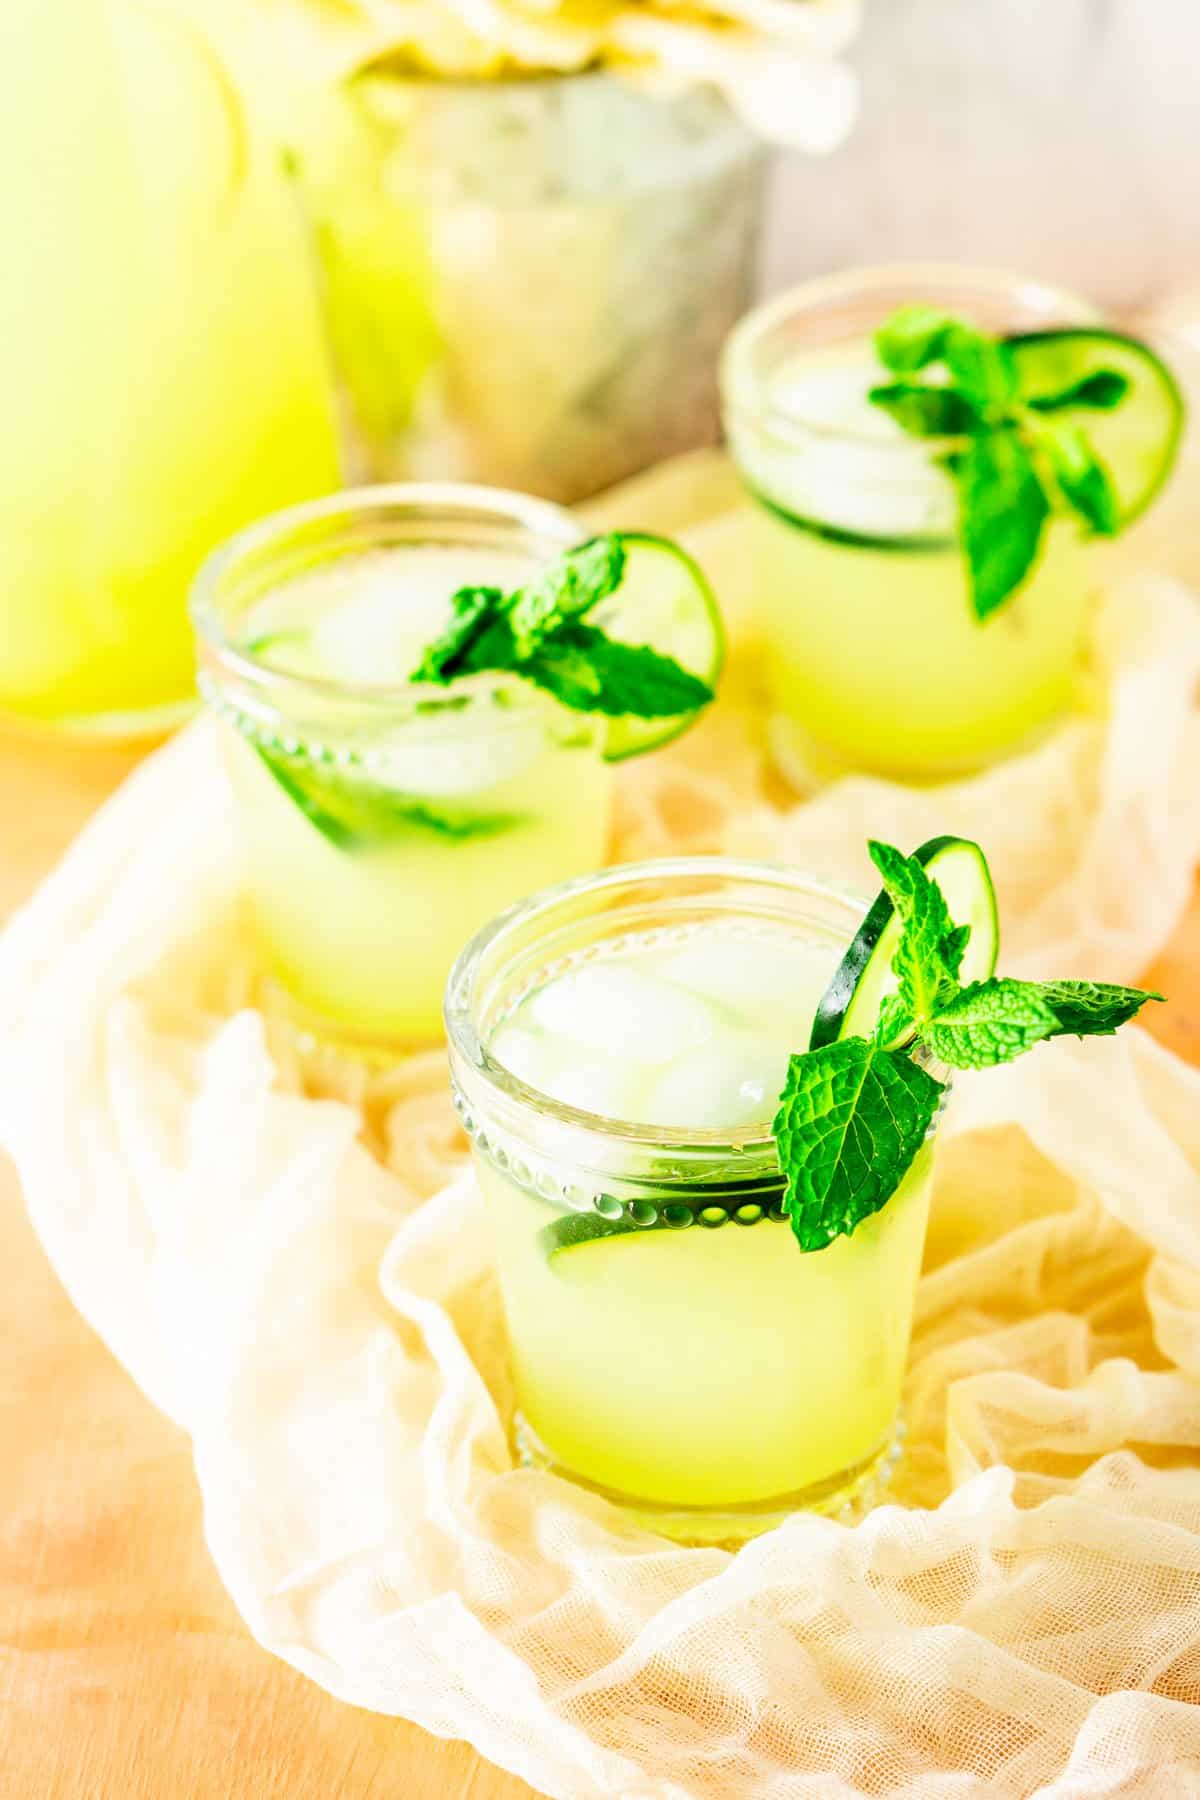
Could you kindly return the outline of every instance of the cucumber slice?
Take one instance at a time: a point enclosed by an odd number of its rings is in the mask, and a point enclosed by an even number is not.
[[[538,1243],[546,1257],[552,1258],[570,1250],[605,1239],[622,1236],[639,1235],[644,1232],[667,1228],[661,1220],[642,1226],[624,1216],[614,1219],[607,1219],[595,1213],[569,1213],[558,1218],[538,1232]]]
[[[881,892],[873,903],[821,999],[813,1023],[809,1049],[816,1049],[848,1036],[872,1034],[883,999],[899,986],[892,966],[902,928],[887,892]],[[913,854],[942,890],[953,922],[971,926],[960,973],[963,985],[988,978],[995,970],[999,941],[999,924],[994,890],[984,853],[975,842],[952,836],[938,836],[919,847]]]
[[[724,660],[725,638],[719,610],[709,583],[692,557],[675,542],[649,534],[633,532],[619,534],[627,555],[621,585],[588,619],[618,641],[649,647],[671,658],[715,689]],[[610,721],[604,759],[616,762],[662,746],[685,731],[697,715],[690,713],[674,718],[620,717]]]
[[[796,1249],[789,1222],[774,1216],[747,1230],[730,1223],[717,1232],[699,1227],[682,1230],[643,1229],[636,1237],[628,1232],[606,1233],[565,1246],[550,1255],[549,1270],[557,1279],[579,1289],[593,1288],[611,1296],[614,1305],[627,1310],[627,1317],[661,1314],[664,1288],[679,1293],[708,1291],[715,1276],[752,1297],[776,1257],[793,1255]]]
[[[513,813],[478,814],[459,807],[436,807],[363,778],[337,775],[319,770],[300,760],[289,758],[250,741],[250,745],[278,786],[313,828],[335,849],[346,852],[393,840],[405,832],[416,832],[456,843],[502,833],[521,823],[523,815]]]
[[[562,1214],[538,1232],[537,1242],[549,1260],[584,1246],[623,1237],[650,1237],[666,1232],[675,1236],[685,1229],[702,1231],[720,1226],[744,1228],[783,1216],[778,1212],[778,1184],[742,1191],[717,1202],[710,1195],[676,1200],[663,1206],[644,1201],[648,1216],[640,1220],[623,1213],[613,1219],[594,1212]]]
[[[1021,401],[1065,391],[1086,376],[1106,368],[1124,375],[1130,386],[1123,400],[1111,412],[1090,408],[1068,408],[1055,416],[1079,424],[1108,470],[1116,492],[1123,528],[1144,511],[1164,485],[1176,460],[1186,413],[1184,398],[1174,375],[1147,344],[1118,331],[1080,327],[1021,335],[1008,339],[1016,367]]]

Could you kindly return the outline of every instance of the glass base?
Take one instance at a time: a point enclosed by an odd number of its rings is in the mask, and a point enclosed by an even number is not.
[[[44,742],[57,741],[82,743],[97,742],[116,744],[155,740],[167,736],[194,716],[199,706],[198,697],[189,697],[142,709],[48,717],[31,715],[0,705],[0,722],[6,731]]]
[[[947,760],[935,766],[920,768],[885,768],[847,758],[813,737],[795,719],[783,714],[772,714],[767,723],[768,748],[774,769],[794,792],[805,797],[841,778],[856,775],[918,787],[931,787],[970,777],[998,763],[1026,754],[1040,746],[1064,720],[1065,713],[1056,713],[1019,740],[974,757]]]
[[[879,1503],[903,1452],[904,1422],[899,1414],[889,1436],[866,1459],[820,1482],[794,1492],[736,1506],[692,1508],[645,1500],[589,1481],[558,1464],[520,1412],[513,1423],[517,1454],[522,1465],[554,1474],[620,1507],[642,1526],[684,1546],[735,1548],[752,1538],[783,1523],[800,1510],[838,1518],[839,1522],[853,1524]]]
[[[437,1047],[443,1039],[439,1028],[424,1034],[397,1034],[371,1033],[356,1028],[346,1021],[323,1015],[298,1000],[276,977],[264,975],[257,998],[272,1033],[282,1037],[303,1067],[314,1060],[340,1059],[376,1070],[390,1066],[408,1054]]]

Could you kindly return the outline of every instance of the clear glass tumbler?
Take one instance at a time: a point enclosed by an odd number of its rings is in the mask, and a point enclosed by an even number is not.
[[[897,1454],[900,1400],[931,1188],[933,1133],[887,1206],[821,1251],[802,1253],[781,1208],[782,1184],[767,1095],[761,1117],[738,1129],[651,1126],[554,1100],[501,1061],[498,1034],[525,1000],[565,973],[587,968],[596,1005],[598,971],[613,970],[627,953],[700,952],[710,990],[717,958],[744,968],[750,941],[764,992],[772,999],[788,985],[783,961],[775,984],[771,958],[816,949],[829,970],[863,916],[860,905],[792,870],[700,857],[616,868],[533,896],[481,931],[457,961],[445,1005],[453,1087],[492,1220],[516,1381],[518,1446],[523,1458],[599,1492],[681,1542],[735,1542],[802,1508],[836,1511],[864,1495]],[[815,990],[797,1010],[794,1048],[803,1048],[826,973],[817,973]],[[629,1056],[635,1058],[648,1022],[628,1017]],[[570,1027],[594,1049],[586,1015]],[[710,1052],[722,1053],[719,1005]]]
[[[725,351],[722,376],[726,428],[734,460],[760,511],[756,530],[757,588],[773,712],[772,739],[781,768],[801,780],[857,768],[917,781],[952,777],[1029,746],[1073,703],[1079,688],[1099,562],[1072,519],[1051,522],[1033,573],[1016,595],[981,624],[973,615],[957,530],[957,501],[951,478],[936,460],[941,443],[902,436],[853,387],[877,327],[900,305],[919,300],[1003,334],[1088,322],[1096,316],[1069,295],[1010,275],[967,269],[917,266],[855,272],[794,290],[753,313],[738,326]]]
[[[450,478],[493,483],[569,502],[718,434],[716,368],[722,340],[751,298],[765,152],[714,90],[696,89],[664,97],[604,72],[468,82],[409,77],[375,66],[310,105],[293,133],[292,161],[308,217],[341,388],[350,469],[358,480]]]
[[[488,581],[512,587],[581,537],[577,524],[557,507],[520,496],[467,487],[414,485],[354,491],[277,514],[240,534],[212,557],[199,576],[192,599],[203,695],[219,716],[243,828],[248,888],[264,956],[299,1021],[319,1035],[365,1050],[433,1040],[440,1034],[442,993],[449,968],[465,941],[494,913],[531,889],[601,865],[607,850],[612,772],[602,759],[602,726],[513,677],[473,676],[445,688],[415,685],[386,671],[412,667],[456,587]]]

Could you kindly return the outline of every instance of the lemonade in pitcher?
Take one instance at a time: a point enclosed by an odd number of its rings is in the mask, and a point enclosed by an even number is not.
[[[4,119],[0,195],[10,245],[21,247],[0,285],[0,369],[5,405],[0,552],[0,713],[76,729],[126,731],[165,722],[187,702],[194,684],[185,592],[196,567],[213,544],[266,508],[330,489],[338,479],[326,369],[302,260],[267,148],[250,130],[225,65],[194,23],[169,5],[136,0],[7,0],[0,101]]]

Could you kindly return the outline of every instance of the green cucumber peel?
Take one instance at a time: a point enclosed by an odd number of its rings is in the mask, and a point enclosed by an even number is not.
[[[513,813],[480,814],[448,808],[438,808],[364,778],[330,774],[251,743],[264,768],[314,829],[336,850],[351,853],[383,842],[406,830],[431,835],[449,842],[460,842],[499,835],[522,823],[524,815]]]

